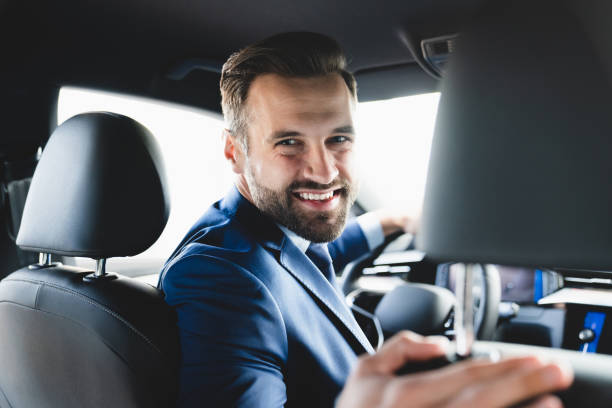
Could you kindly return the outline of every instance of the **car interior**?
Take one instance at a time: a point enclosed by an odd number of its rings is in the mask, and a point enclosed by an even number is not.
[[[612,7],[600,2],[492,2],[473,0],[435,2],[390,0],[375,6],[367,1],[256,2],[226,1],[63,1],[35,4],[8,0],[0,3],[0,31],[4,37],[0,110],[4,132],[0,142],[0,260],[0,407],[172,407],[177,389],[176,369],[180,356],[174,314],[155,285],[164,260],[141,257],[169,228],[173,185],[164,142],[126,112],[82,108],[83,113],[60,119],[63,95],[76,88],[144,98],[221,119],[219,84],[221,65],[233,51],[272,34],[289,31],[311,31],[330,35],[342,45],[357,80],[360,103],[440,93],[428,168],[419,233],[389,235],[382,246],[337,271],[346,300],[374,348],[402,329],[454,339],[459,356],[535,354],[571,362],[577,377],[571,388],[559,394],[566,405],[608,406],[612,398],[612,328],[607,322],[612,305],[612,192],[607,187],[612,169],[608,151],[612,126],[609,109],[612,50],[606,16],[612,15]],[[376,208],[371,202],[387,203],[365,185],[353,209],[354,216]],[[166,124],[171,132],[188,122],[186,115]],[[198,177],[203,185],[216,176],[214,169]],[[178,229],[168,240],[178,244],[182,231]],[[365,173],[384,164],[364,163]],[[386,134],[372,135],[384,147]],[[401,372],[433,368],[414,365]],[[213,201],[195,205],[203,212]]]

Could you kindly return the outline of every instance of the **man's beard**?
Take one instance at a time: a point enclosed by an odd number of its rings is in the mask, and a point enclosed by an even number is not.
[[[347,181],[338,179],[327,185],[307,181],[303,182],[293,182],[284,190],[278,191],[262,186],[249,174],[247,178],[251,195],[257,208],[276,222],[286,227],[300,236],[312,242],[319,243],[332,241],[339,237],[344,229],[349,211],[356,198],[357,190]],[[340,201],[334,210],[327,211],[308,211],[300,207],[293,192],[299,188],[314,190],[327,190],[332,187],[340,190],[336,193]]]

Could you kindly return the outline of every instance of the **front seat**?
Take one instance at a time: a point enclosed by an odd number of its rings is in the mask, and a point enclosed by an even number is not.
[[[111,113],[98,112],[77,115],[59,126],[50,137],[33,177],[17,239],[20,248],[41,253],[39,263],[16,271],[0,282],[0,407],[169,407],[174,400],[177,384],[178,337],[175,316],[159,290],[147,284],[105,271],[106,258],[137,255],[154,243],[164,229],[169,213],[169,202],[161,157],[156,141],[147,129],[128,117]],[[51,254],[94,258],[98,261],[96,271],[50,263]]]

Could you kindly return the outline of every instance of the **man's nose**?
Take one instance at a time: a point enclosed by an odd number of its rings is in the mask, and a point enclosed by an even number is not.
[[[320,146],[310,149],[309,154],[308,152],[304,176],[308,179],[321,184],[329,184],[338,176],[339,172],[336,166],[335,156],[327,150],[325,146]]]

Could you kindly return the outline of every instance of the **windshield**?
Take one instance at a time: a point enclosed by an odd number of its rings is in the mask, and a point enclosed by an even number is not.
[[[362,183],[361,187],[360,204],[368,210],[384,207],[404,210],[413,215],[420,213],[423,197],[430,150],[439,97],[439,93],[430,93],[387,100],[361,103],[357,107],[357,128],[359,135],[359,159]]]

